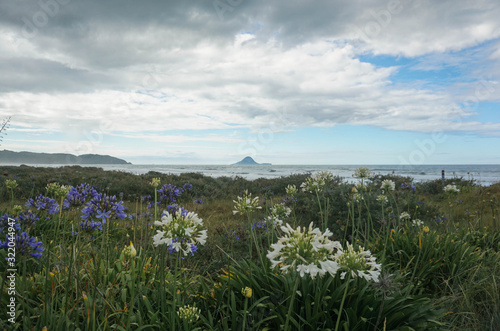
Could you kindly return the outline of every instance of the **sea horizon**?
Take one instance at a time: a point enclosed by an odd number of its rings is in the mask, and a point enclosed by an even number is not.
[[[23,165],[37,167],[52,167],[56,168],[67,166],[96,167],[112,171],[123,171],[138,175],[147,173],[151,171],[162,173],[178,175],[184,173],[199,173],[212,177],[240,177],[250,180],[261,178],[276,178],[296,174],[313,173],[321,171],[331,171],[333,175],[342,177],[346,180],[356,182],[357,180],[351,176],[358,167],[366,167],[374,173],[383,175],[392,174],[400,176],[411,177],[416,182],[441,179],[443,169],[446,178],[462,178],[474,181],[483,186],[488,186],[500,182],[500,164],[424,164],[420,165],[384,164],[282,164],[261,165],[209,164],[144,164],[27,164]],[[1,164],[5,166],[19,166],[22,164]]]

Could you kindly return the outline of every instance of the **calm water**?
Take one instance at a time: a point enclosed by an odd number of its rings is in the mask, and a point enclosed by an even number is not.
[[[255,166],[215,165],[137,165],[94,165],[105,170],[113,170],[124,171],[136,174],[142,174],[152,171],[164,173],[177,174],[192,172],[199,173],[209,176],[215,177],[226,176],[231,177],[238,176],[251,180],[263,177],[266,178],[275,178],[292,174],[305,173],[312,173],[326,170],[331,171],[334,175],[338,175],[354,182],[356,180],[352,177],[353,171],[363,165],[259,165]],[[404,176],[409,176],[413,178],[417,181],[433,180],[441,178],[441,171],[445,170],[445,178],[461,177],[468,179],[472,178],[482,185],[489,185],[500,182],[500,165],[372,165],[367,167],[372,171],[378,174],[393,174]],[[39,165],[44,166],[55,167],[58,165]]]

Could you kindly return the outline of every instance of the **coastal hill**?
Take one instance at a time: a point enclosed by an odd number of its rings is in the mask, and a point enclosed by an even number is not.
[[[246,157],[240,161],[232,165],[271,165],[271,163],[259,163],[255,162],[253,158],[249,156]]]
[[[19,152],[4,150],[0,152],[0,164],[70,164],[74,165],[97,164],[130,164],[130,162],[114,157],[106,155],[86,154],[77,156],[72,154],[60,153],[51,154],[47,153]]]

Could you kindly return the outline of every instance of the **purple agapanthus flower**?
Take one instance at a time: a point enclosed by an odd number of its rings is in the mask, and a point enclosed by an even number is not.
[[[93,218],[101,218],[104,225],[107,220],[115,216],[120,219],[124,219],[126,217],[125,208],[123,205],[123,201],[117,201],[116,196],[108,196],[102,193],[98,193],[93,195],[92,199],[88,203],[87,201],[86,207],[82,209],[82,214],[81,218],[84,220],[89,220]]]
[[[9,228],[10,227],[8,223],[10,222],[9,218],[15,220],[15,223],[13,227],[16,230],[20,230],[21,228],[20,224],[19,223],[16,219],[16,218],[9,217],[9,216],[6,212],[4,215],[0,217],[0,233],[4,232],[4,230]]]
[[[84,183],[74,187],[72,187],[68,193],[67,197],[66,197],[65,201],[68,205],[68,207],[71,206],[77,207],[82,205],[86,202],[87,198],[87,197],[92,196],[90,192],[97,192],[90,184]]]
[[[43,244],[41,241],[37,241],[37,238],[28,236],[26,232],[22,232],[20,235],[16,233],[15,244],[16,254],[20,254],[24,256],[28,255],[38,259],[42,257],[42,253],[44,250]],[[10,241],[7,235],[5,243],[0,241],[0,247],[5,248],[9,248],[9,243]]]
[[[55,201],[54,199],[41,195],[40,195],[34,199],[29,199],[26,204],[26,207],[31,208],[35,208],[39,211],[44,211],[48,213],[46,214],[53,215],[59,210],[59,206]]]
[[[92,233],[96,230],[98,230],[102,231],[102,222],[95,222],[92,220],[85,220],[81,222],[80,221],[79,226],[82,232],[88,233]]]

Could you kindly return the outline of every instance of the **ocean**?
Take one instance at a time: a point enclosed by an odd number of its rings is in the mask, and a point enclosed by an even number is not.
[[[325,170],[330,171],[334,174],[344,178],[349,181],[356,182],[356,179],[352,177],[355,169],[364,166],[368,168],[373,172],[377,174],[392,174],[411,177],[417,182],[430,180],[441,179],[442,170],[445,170],[445,178],[461,177],[465,179],[473,179],[478,183],[484,186],[488,186],[500,182],[500,165],[177,165],[125,164],[123,165],[88,165],[102,168],[105,170],[112,170],[123,171],[138,174],[142,174],[152,171],[163,173],[175,174],[188,173],[200,173],[207,176],[216,177],[224,176],[231,177],[239,176],[249,180],[260,178],[276,178],[293,174],[312,173]],[[38,165],[36,166],[56,167],[62,165]]]

